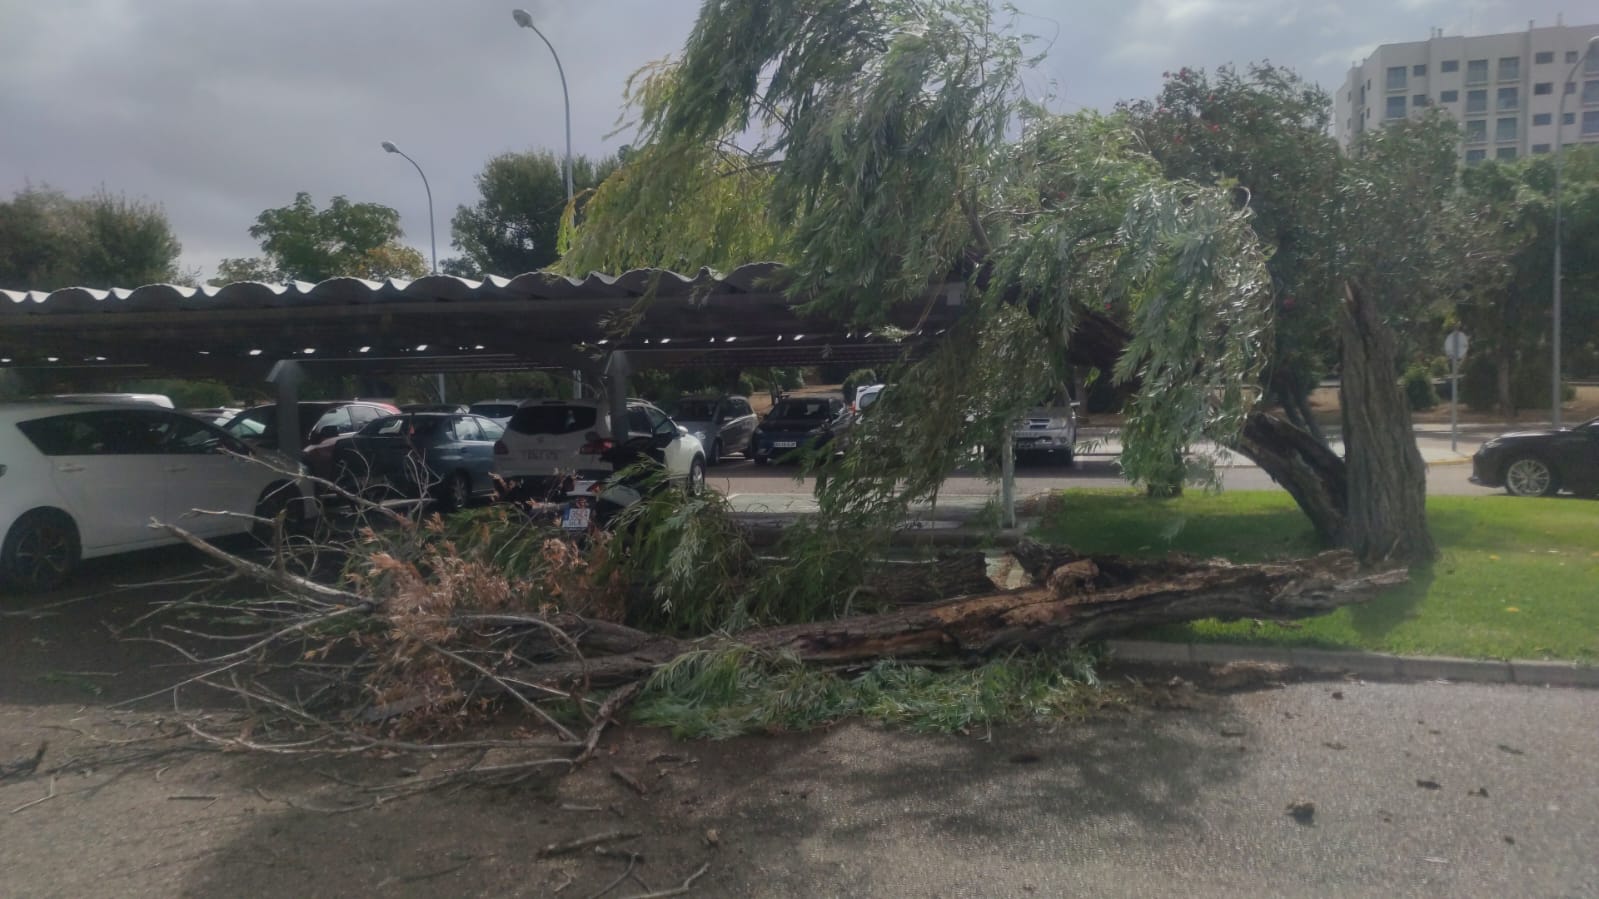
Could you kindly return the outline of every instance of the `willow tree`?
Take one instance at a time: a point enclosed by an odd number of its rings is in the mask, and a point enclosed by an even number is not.
[[[1072,339],[1085,322],[1114,318],[1127,329],[1105,375],[1143,386],[1129,408],[1123,468],[1130,477],[1164,483],[1182,477],[1185,448],[1236,434],[1251,406],[1270,326],[1266,272],[1247,206],[1236,203],[1229,187],[1167,178],[1117,117],[1057,115],[1027,101],[1020,84],[1026,38],[996,24],[989,6],[966,0],[707,0],[679,59],[658,72],[639,114],[638,152],[593,198],[564,265],[587,269],[608,261],[737,263],[727,245],[704,234],[684,236],[676,228],[697,218],[727,232],[729,222],[759,229],[764,255],[787,263],[788,290],[818,315],[883,332],[896,311],[924,308],[930,287],[957,275],[966,278],[965,315],[927,357],[907,363],[822,494],[823,519],[860,524],[934,495],[945,474],[979,445],[991,445],[1040,394],[1065,382]],[[727,218],[714,218],[705,191],[735,192],[740,200]],[[658,252],[650,235],[664,228],[674,231]],[[684,255],[689,242],[699,242],[700,259]]]

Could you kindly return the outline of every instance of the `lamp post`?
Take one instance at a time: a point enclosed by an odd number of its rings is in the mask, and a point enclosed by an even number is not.
[[[547,46],[555,60],[562,87],[565,106],[565,127],[566,149],[563,168],[567,198],[569,205],[573,197],[573,180],[571,143],[572,137],[569,93],[560,58],[553,45],[543,33],[536,27],[530,14],[524,9],[513,9],[513,18],[518,26],[533,30]]]
[[[1558,114],[1556,120],[1555,153],[1555,175],[1553,201],[1555,207],[1553,273],[1552,381],[1552,426],[1557,429],[1561,428],[1561,404],[1562,400],[1561,357],[1562,281],[1563,272],[1562,255],[1563,210],[1562,204],[1564,121],[1567,86],[1574,82],[1578,68],[1583,65],[1599,42],[1599,35],[1595,35],[1585,44],[1583,52],[1572,66],[1559,88]]]
[[[383,141],[381,145],[386,152],[400,155],[413,165],[422,179],[427,196],[429,213],[430,242],[431,258],[431,273],[437,274],[436,238],[435,233],[433,203],[430,186],[423,171],[418,163],[402,151],[392,141]]]

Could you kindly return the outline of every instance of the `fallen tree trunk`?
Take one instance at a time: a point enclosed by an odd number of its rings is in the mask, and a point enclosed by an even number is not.
[[[1107,637],[1131,628],[1207,618],[1284,620],[1321,614],[1341,606],[1367,600],[1380,589],[1405,581],[1408,575],[1402,568],[1363,574],[1351,552],[1334,551],[1296,562],[1243,565],[1178,558],[1140,560],[1079,558],[1056,568],[1045,586],[961,598],[874,615],[856,616],[833,621],[755,629],[732,635],[731,641],[760,650],[787,652],[808,663],[865,664],[884,659],[979,655],[1018,649],[1064,647]],[[620,652],[577,660],[535,665],[515,672],[519,680],[564,686],[586,683],[603,686],[634,681],[685,652],[714,647],[727,639],[679,640],[637,632],[636,644]]]
[[[1348,502],[1348,474],[1344,460],[1308,431],[1281,418],[1255,410],[1247,416],[1233,448],[1251,460],[1287,491],[1310,520],[1320,539],[1327,544],[1334,544],[1344,535]]]

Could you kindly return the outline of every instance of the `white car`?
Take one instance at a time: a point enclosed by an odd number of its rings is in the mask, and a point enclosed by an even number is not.
[[[1016,454],[1033,453],[1046,454],[1052,458],[1058,458],[1069,466],[1074,461],[1077,430],[1076,403],[1060,396],[1047,401],[1028,411],[1013,431],[1013,443]]]
[[[252,531],[252,521],[237,516],[185,515],[195,509],[273,516],[283,509],[299,519],[316,515],[308,485],[232,453],[255,455],[281,469],[288,463],[270,451],[254,450],[212,425],[189,416],[148,405],[63,403],[0,404],[0,582],[10,589],[47,590],[64,582],[80,560],[177,542],[178,538],[149,526],[152,519],[181,526],[195,535],[208,538]]]
[[[495,447],[495,472],[505,480],[519,480],[543,493],[569,476],[578,481],[602,480],[612,474],[612,468],[600,457],[615,446],[606,400],[532,400],[524,402],[507,422],[505,432]],[[662,464],[670,476],[696,493],[704,488],[706,460],[703,444],[655,406],[640,400],[627,401],[629,433],[624,439],[642,446],[644,452]]]

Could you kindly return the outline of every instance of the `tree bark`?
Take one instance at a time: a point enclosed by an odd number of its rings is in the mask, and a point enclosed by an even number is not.
[[[1000,592],[911,607],[894,612],[813,623],[747,630],[731,637],[734,642],[760,650],[789,653],[806,662],[838,665],[865,664],[884,659],[986,655],[1013,650],[1064,647],[1110,636],[1130,628],[1207,618],[1291,619],[1315,615],[1370,598],[1379,589],[1403,582],[1408,576],[1400,567],[1365,575],[1351,552],[1335,551],[1295,562],[1249,565],[1171,557],[1155,560],[1076,558],[1054,569],[1046,586]],[[612,685],[637,680],[685,652],[722,645],[718,639],[683,641],[637,633],[637,644],[605,656],[536,665],[514,673],[518,679],[537,683]],[[607,644],[616,647],[614,630],[607,633]]]
[[[1335,545],[1345,530],[1348,495],[1348,473],[1344,461],[1325,444],[1303,429],[1268,413],[1257,411],[1249,414],[1234,448],[1253,461],[1286,490],[1310,520],[1320,539],[1328,545]]]
[[[1345,282],[1345,301],[1341,309],[1343,437],[1347,470],[1347,509],[1337,543],[1352,550],[1362,562],[1423,562],[1437,556],[1426,520],[1426,468],[1415,441],[1409,406],[1396,376],[1395,339],[1367,292],[1357,284]]]

